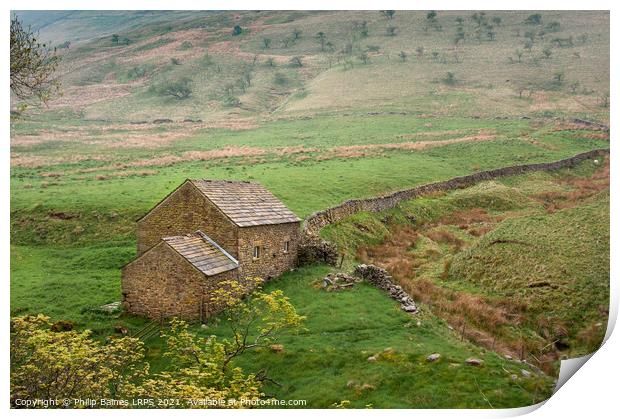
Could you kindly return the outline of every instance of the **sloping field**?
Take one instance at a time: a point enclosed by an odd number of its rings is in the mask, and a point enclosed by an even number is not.
[[[609,166],[587,161],[575,169],[565,169],[551,173],[535,173],[483,183],[469,188],[405,202],[396,209],[377,214],[359,214],[327,228],[324,234],[348,249],[361,261],[375,263],[388,269],[427,309],[444,318],[455,328],[474,342],[503,351],[515,357],[526,358],[548,371],[557,368],[556,361],[564,356],[577,356],[591,351],[599,345],[606,330],[609,294]]]

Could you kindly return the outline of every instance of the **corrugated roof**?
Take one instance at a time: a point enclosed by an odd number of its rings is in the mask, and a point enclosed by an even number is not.
[[[164,241],[195,267],[206,275],[211,276],[240,267],[238,261],[200,230],[196,232],[188,235],[168,237],[163,238]]]
[[[243,227],[270,224],[278,224],[301,221],[300,219],[269,191],[260,184],[255,182],[197,179],[191,181],[201,192],[238,226]]]

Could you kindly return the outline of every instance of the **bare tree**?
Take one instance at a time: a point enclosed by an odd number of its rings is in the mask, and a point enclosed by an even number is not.
[[[24,100],[34,97],[40,101],[45,102],[50,99],[53,93],[59,90],[61,84],[54,76],[60,59],[56,54],[56,50],[45,44],[39,43],[35,34],[30,27],[24,28],[16,15],[10,22],[10,88],[17,98]]]
[[[323,51],[325,50],[326,40],[326,35],[325,33],[321,31],[322,32],[318,32],[316,36],[321,46],[321,51]]]
[[[302,67],[303,65],[301,58],[302,57],[296,56],[292,58],[291,58],[290,62],[291,66],[296,67]]]
[[[367,64],[370,62],[370,58],[368,54],[366,52],[362,52],[359,56],[358,58],[365,64]]]
[[[520,64],[522,56],[523,55],[523,51],[518,49],[515,52],[515,53],[517,56],[518,61]]]

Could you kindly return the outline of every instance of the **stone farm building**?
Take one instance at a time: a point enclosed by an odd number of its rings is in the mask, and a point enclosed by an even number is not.
[[[255,277],[269,279],[279,275],[295,266],[300,235],[300,219],[263,186],[255,182],[188,179],[137,222],[137,257],[122,269],[122,283],[123,305],[128,312],[153,318],[176,316],[192,320],[205,318],[217,311],[217,307],[209,307],[205,301],[220,282]]]

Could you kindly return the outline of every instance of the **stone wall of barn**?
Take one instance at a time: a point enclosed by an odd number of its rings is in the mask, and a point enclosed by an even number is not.
[[[257,277],[268,279],[279,275],[296,266],[298,249],[300,238],[300,226],[299,222],[274,225],[265,225],[240,228],[238,233],[239,239],[238,257],[241,267],[241,276],[246,277]],[[259,258],[255,259],[253,253],[255,245],[260,248]],[[287,240],[290,244],[287,252],[284,248],[284,244]]]
[[[520,165],[479,172],[464,176],[454,178],[444,181],[427,184],[381,196],[363,199],[354,199],[346,201],[339,205],[316,212],[305,219],[303,229],[305,233],[311,236],[317,236],[322,228],[360,212],[377,212],[395,207],[399,202],[415,198],[436,191],[443,191],[467,187],[482,181],[508,176],[517,175],[533,171],[552,170],[573,166],[585,160],[609,154],[609,149],[600,149],[578,154],[569,158],[553,162]]]
[[[161,242],[122,269],[122,288],[123,306],[126,311],[132,314],[143,316],[156,320],[163,318],[177,317],[192,321],[203,319],[219,311],[220,307],[210,307],[208,302],[214,290],[218,289],[221,282],[228,280],[238,280],[239,270],[232,270],[213,276],[207,277],[195,268],[165,242]],[[204,312],[201,316],[201,307]]]
[[[137,223],[137,251],[139,256],[158,243],[164,237],[189,234],[201,230],[232,255],[236,257],[237,249],[237,227],[213,204],[194,186],[190,182],[186,182],[163,201]]]

